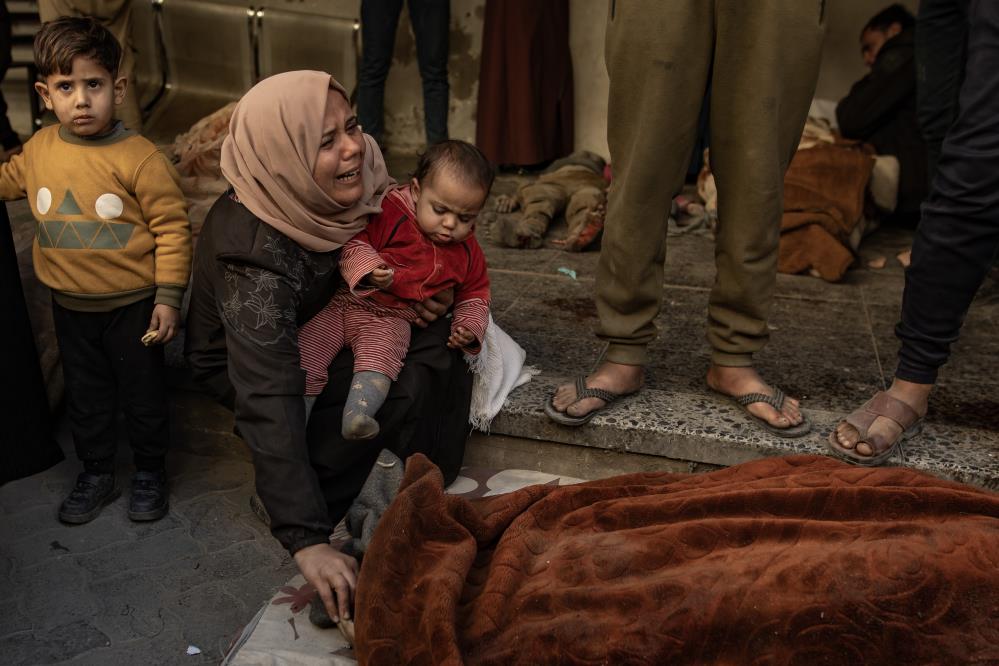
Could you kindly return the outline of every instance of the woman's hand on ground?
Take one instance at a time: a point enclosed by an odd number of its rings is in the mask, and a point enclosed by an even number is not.
[[[368,282],[373,286],[379,289],[386,290],[392,283],[395,270],[385,264],[368,274]]]
[[[424,328],[429,324],[445,314],[450,308],[454,300],[454,291],[452,287],[436,294],[432,297],[412,306],[420,318],[415,322],[417,326]]]
[[[150,344],[165,344],[174,338],[179,330],[180,324],[180,313],[178,309],[166,304],[156,304],[153,310],[147,333],[156,332],[156,336],[152,340]]]
[[[317,591],[323,602],[330,617],[337,623],[341,617],[349,620],[353,592],[356,587],[358,568],[357,560],[333,548],[327,544],[316,544],[297,551],[294,556],[297,566],[304,577]]]
[[[476,340],[474,334],[461,326],[456,326],[452,331],[448,339],[447,346],[451,348],[464,348],[473,344]]]

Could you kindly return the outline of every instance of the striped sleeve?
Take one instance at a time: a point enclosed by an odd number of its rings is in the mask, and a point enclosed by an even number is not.
[[[386,265],[385,261],[372,246],[368,243],[366,234],[362,231],[349,241],[344,247],[340,256],[340,271],[350,290],[355,295],[362,296],[377,291],[375,287],[360,284],[364,277],[377,268]]]
[[[481,347],[489,320],[489,303],[482,299],[477,298],[463,301],[454,306],[451,328],[452,333],[459,325],[472,333],[479,343],[466,347],[465,351],[471,354],[477,354]]]

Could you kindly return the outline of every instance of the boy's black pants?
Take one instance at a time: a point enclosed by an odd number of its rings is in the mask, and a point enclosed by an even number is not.
[[[144,346],[140,340],[147,330],[154,305],[153,296],[141,301],[106,312],[85,312],[70,310],[53,302],[55,328],[61,352],[69,416],[77,454],[89,472],[106,473],[114,470],[117,406],[123,407],[136,469],[154,471],[162,469],[169,444],[169,408],[165,385],[162,345]]]

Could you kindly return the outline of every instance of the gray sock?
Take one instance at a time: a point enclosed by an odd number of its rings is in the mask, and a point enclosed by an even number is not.
[[[307,395],[303,397],[305,408],[305,420],[307,424],[312,410],[316,402],[318,396],[311,396]]]
[[[342,425],[342,435],[347,440],[359,440],[375,438],[379,431],[379,426],[374,417],[386,399],[392,381],[386,375],[372,371],[361,371],[353,376],[349,393],[344,407]]]

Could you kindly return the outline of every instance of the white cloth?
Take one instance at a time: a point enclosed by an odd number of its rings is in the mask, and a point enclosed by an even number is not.
[[[525,365],[527,352],[494,322],[490,312],[488,324],[480,352],[476,355],[465,354],[465,358],[474,374],[469,421],[474,428],[487,433],[492,420],[502,408],[511,391],[529,381],[532,377],[540,372],[537,368]]]

